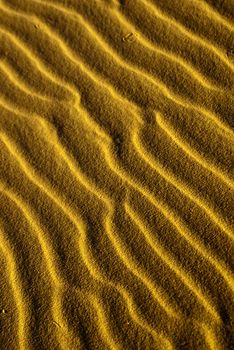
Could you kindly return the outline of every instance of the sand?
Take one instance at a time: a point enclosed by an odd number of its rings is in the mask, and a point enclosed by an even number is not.
[[[0,350],[38,349],[43,350],[109,349],[118,350],[191,350],[218,350],[234,348],[234,144],[234,4],[231,0],[0,0],[0,300]]]

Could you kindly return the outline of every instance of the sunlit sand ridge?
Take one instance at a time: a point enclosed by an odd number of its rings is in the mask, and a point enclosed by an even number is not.
[[[126,350],[169,349],[214,350],[231,349],[234,341],[234,278],[233,274],[234,238],[234,13],[233,1],[193,0],[54,0],[0,0],[0,259],[1,263],[0,348],[10,350],[39,349],[46,350],[107,349]]]

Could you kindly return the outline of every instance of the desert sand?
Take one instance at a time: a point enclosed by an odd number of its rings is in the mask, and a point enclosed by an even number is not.
[[[0,350],[7,350],[87,350],[170,350],[234,350],[234,111],[234,0],[0,0],[0,319]]]

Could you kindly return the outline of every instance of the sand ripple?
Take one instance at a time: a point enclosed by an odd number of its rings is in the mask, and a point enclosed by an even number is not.
[[[231,349],[233,343],[234,287],[233,267],[234,225],[234,95],[234,63],[233,59],[234,39],[233,10],[229,1],[193,0],[180,0],[176,6],[169,0],[0,0],[0,250],[1,268],[0,341],[4,349],[101,349]]]

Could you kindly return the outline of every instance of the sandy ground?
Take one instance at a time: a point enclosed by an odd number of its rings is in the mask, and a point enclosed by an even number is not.
[[[110,349],[117,350],[217,350],[234,349],[234,279],[233,274],[234,254],[234,0],[0,0],[0,304],[0,350],[42,350]]]

